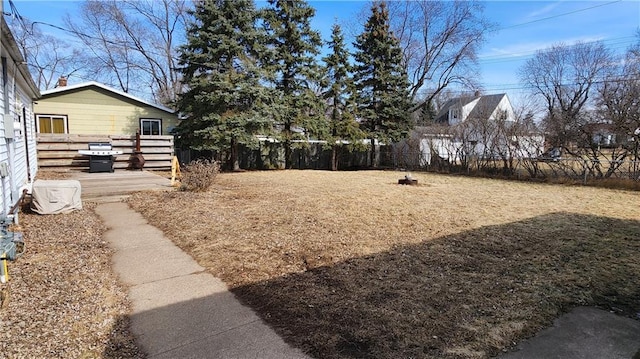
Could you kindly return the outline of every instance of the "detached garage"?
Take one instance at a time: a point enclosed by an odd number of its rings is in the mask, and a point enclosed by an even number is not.
[[[140,149],[145,159],[145,168],[154,169],[165,169],[171,167],[171,159],[174,153],[172,130],[177,126],[178,118],[174,111],[164,106],[153,103],[93,81],[68,86],[66,78],[60,78],[56,88],[44,91],[34,108],[34,120],[38,135],[38,156],[41,168],[84,169],[89,167],[89,157],[78,153],[79,150],[87,150],[90,143],[107,143],[123,154],[116,156],[115,169],[129,168],[131,158],[136,146],[136,134],[140,133]]]

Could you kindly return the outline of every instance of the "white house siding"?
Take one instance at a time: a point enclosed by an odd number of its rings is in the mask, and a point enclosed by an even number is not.
[[[463,121],[468,118],[471,112],[480,100],[481,99],[477,98],[462,107],[462,116],[456,123],[462,122]]]
[[[0,184],[2,188],[2,208],[0,212],[0,216],[4,217],[8,212],[11,206],[12,190],[11,192],[12,184],[12,176],[7,176],[5,177],[0,177]],[[3,111],[0,111],[0,115],[2,119],[0,122],[0,164],[4,164],[8,165],[10,162],[10,158],[9,149],[12,143],[10,139],[6,139],[4,125],[3,127],[4,116],[3,112],[5,106],[1,106]],[[4,96],[4,93],[1,93],[0,96]]]
[[[25,115],[23,119],[25,122],[26,131],[25,135],[27,139],[29,168],[30,176],[29,181],[33,182],[35,178],[38,171],[37,150],[37,132],[34,117],[33,100],[27,96],[23,94],[25,96],[25,100],[29,99],[29,102],[25,102]]]
[[[515,114],[513,110],[513,108],[507,96],[506,95],[502,97],[502,98],[496,107],[495,111],[491,114],[490,119],[494,120],[498,119],[498,114],[503,112],[505,111],[507,112],[507,116],[506,120],[509,121],[515,121]]]
[[[421,156],[420,163],[423,167],[432,163],[432,155],[436,155],[441,159],[453,163],[457,163],[461,160],[461,156],[464,151],[464,145],[462,141],[453,138],[449,135],[432,135],[420,140],[420,148]],[[510,149],[506,153],[510,154],[512,159],[534,158],[540,155],[544,142],[544,136],[540,135],[523,135],[512,138],[513,142],[518,144],[517,147],[511,144],[508,145]],[[474,148],[470,149],[475,156],[480,156],[484,154],[485,146],[481,143],[477,143]]]
[[[519,144],[518,148],[514,150],[514,152],[518,158],[535,158],[542,155],[544,146],[545,138],[543,135],[527,135],[523,136],[518,136],[512,139],[515,142]]]
[[[18,88],[11,100],[15,104],[11,110],[14,120],[14,124],[16,127],[14,133],[15,137],[13,142],[15,149],[14,169],[17,189],[21,192],[25,188],[29,187],[35,176],[37,171],[37,156],[35,134],[36,132],[34,126],[32,107],[32,100],[27,96]],[[27,147],[29,153],[27,154]]]
[[[19,201],[23,189],[29,187],[35,176],[37,169],[35,134],[33,122],[33,100],[39,96],[39,92],[26,68],[23,64],[24,60],[4,19],[0,17],[0,44],[0,58],[6,58],[6,69],[2,68],[4,63],[0,62],[0,170],[6,167],[6,175],[0,175],[0,185],[2,189],[2,206],[0,212],[0,216],[4,217],[9,215],[10,209]],[[27,151],[29,155],[29,172],[27,168]],[[6,74],[6,85],[2,82]],[[7,99],[8,108],[4,105]],[[30,171],[31,177],[27,176]]]
[[[0,115],[2,119],[0,122],[0,166],[8,166],[9,172],[9,176],[0,176],[0,184],[2,188],[2,208],[0,213],[0,217],[5,217],[12,205],[13,189],[15,189],[13,171],[11,171],[11,163],[15,160],[13,155],[15,151],[13,143],[13,139],[7,138],[7,132],[4,125],[5,121],[5,104],[3,99],[5,98],[5,88],[2,84],[2,80],[0,77]],[[4,56],[7,52],[6,48],[3,45],[1,55]],[[0,64],[0,74],[2,74],[2,68]],[[10,90],[11,86],[6,86],[7,90]],[[9,97],[11,92],[7,92]]]
[[[460,158],[459,157],[463,142],[454,140],[450,135],[433,135],[426,138],[421,139],[420,143],[421,161],[421,166],[430,165],[432,162],[432,155],[436,155],[441,159],[453,163],[457,162]]]
[[[472,122],[474,127],[466,129],[465,139],[469,141],[466,145],[459,139],[447,134],[426,133],[420,135],[420,149],[422,156],[421,163],[426,164],[431,164],[433,154],[452,163],[460,161],[463,155],[474,156],[487,159],[500,157],[506,155],[512,158],[525,158],[534,157],[541,152],[543,147],[544,137],[536,135],[522,135],[509,141],[501,137],[489,136],[485,139],[481,127],[475,130],[476,126],[484,126]],[[472,99],[464,97],[450,100],[436,118],[441,118],[443,111],[448,111],[448,125],[454,126],[466,121],[472,116],[476,119],[486,119],[493,121],[500,119],[504,119],[508,122],[515,122],[515,114],[507,94],[498,94],[479,97]],[[454,111],[458,113],[457,119],[451,116]],[[490,109],[490,114],[484,112]],[[503,117],[506,111],[506,118]]]

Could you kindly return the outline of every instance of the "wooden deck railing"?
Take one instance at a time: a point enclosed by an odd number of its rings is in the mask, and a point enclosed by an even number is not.
[[[86,150],[90,142],[106,142],[111,143],[114,150],[120,150],[124,153],[115,157],[114,169],[125,169],[130,167],[130,158],[135,148],[135,136],[115,135],[89,135],[57,134],[37,134],[37,142],[38,164],[41,169],[67,170],[72,169],[80,170],[89,168],[89,157],[78,153],[78,150]],[[142,135],[140,145],[145,161],[144,169],[162,170],[171,169],[171,160],[174,154],[174,136],[148,136]]]

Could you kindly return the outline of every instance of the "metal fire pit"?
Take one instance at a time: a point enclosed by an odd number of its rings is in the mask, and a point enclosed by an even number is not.
[[[88,143],[89,150],[78,150],[80,154],[89,156],[89,173],[104,172],[113,172],[114,170],[113,166],[115,159],[115,155],[119,155],[123,153],[123,151],[113,150],[110,143]]]
[[[130,158],[130,165],[131,169],[133,169],[142,170],[144,166],[145,162],[145,160],[142,154],[140,142],[141,142],[140,137],[140,131],[138,130],[136,131],[135,142],[135,149],[132,154]]]
[[[398,184],[405,185],[418,185],[418,181],[417,179],[413,179],[410,175],[406,175],[404,179],[400,179],[398,180]]]

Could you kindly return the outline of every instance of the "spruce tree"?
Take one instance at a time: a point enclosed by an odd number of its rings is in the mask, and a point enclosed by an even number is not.
[[[275,85],[274,93],[278,98],[279,107],[274,116],[277,124],[281,126],[281,134],[285,149],[285,168],[292,168],[292,144],[294,140],[305,140],[310,135],[321,136],[325,129],[322,104],[316,93],[312,90],[312,86],[320,81],[321,75],[315,57],[319,52],[321,41],[319,33],[311,28],[310,21],[316,11],[303,0],[269,0],[270,6],[263,11],[263,19],[265,28],[269,35],[269,44],[272,57],[268,68],[273,77]]]
[[[177,130],[180,142],[195,150],[211,150],[225,154],[230,169],[235,170],[239,168],[239,150],[241,145],[250,146],[257,144],[256,134],[266,133],[269,127],[268,107],[270,98],[267,90],[261,83],[263,76],[260,60],[263,56],[264,33],[257,25],[257,11],[252,0],[218,0],[197,2],[193,12],[194,22],[188,26],[188,43],[180,48],[180,63],[185,91],[179,95],[177,106],[180,112],[185,115]]]
[[[388,144],[397,141],[406,136],[410,129],[410,118],[409,111],[411,107],[408,90],[409,84],[405,68],[402,63],[402,53],[398,41],[389,29],[388,11],[384,2],[375,2],[372,6],[372,13],[365,26],[363,33],[358,36],[354,44],[356,51],[354,55],[356,62],[354,77],[359,99],[358,103],[361,122],[371,141],[371,165],[376,167],[375,154],[375,140]]]
[[[419,120],[421,125],[426,126],[433,125],[435,121],[437,114],[432,100],[428,100],[420,107]]]
[[[323,58],[325,65],[325,70],[328,82],[323,96],[327,102],[329,111],[328,116],[330,120],[330,135],[328,138],[332,148],[332,170],[338,170],[338,153],[340,148],[345,141],[352,150],[363,137],[363,133],[355,119],[355,108],[348,106],[350,100],[353,100],[354,84],[351,75],[352,68],[349,62],[349,53],[345,47],[343,34],[339,25],[333,24],[331,39],[327,43],[331,53]]]

